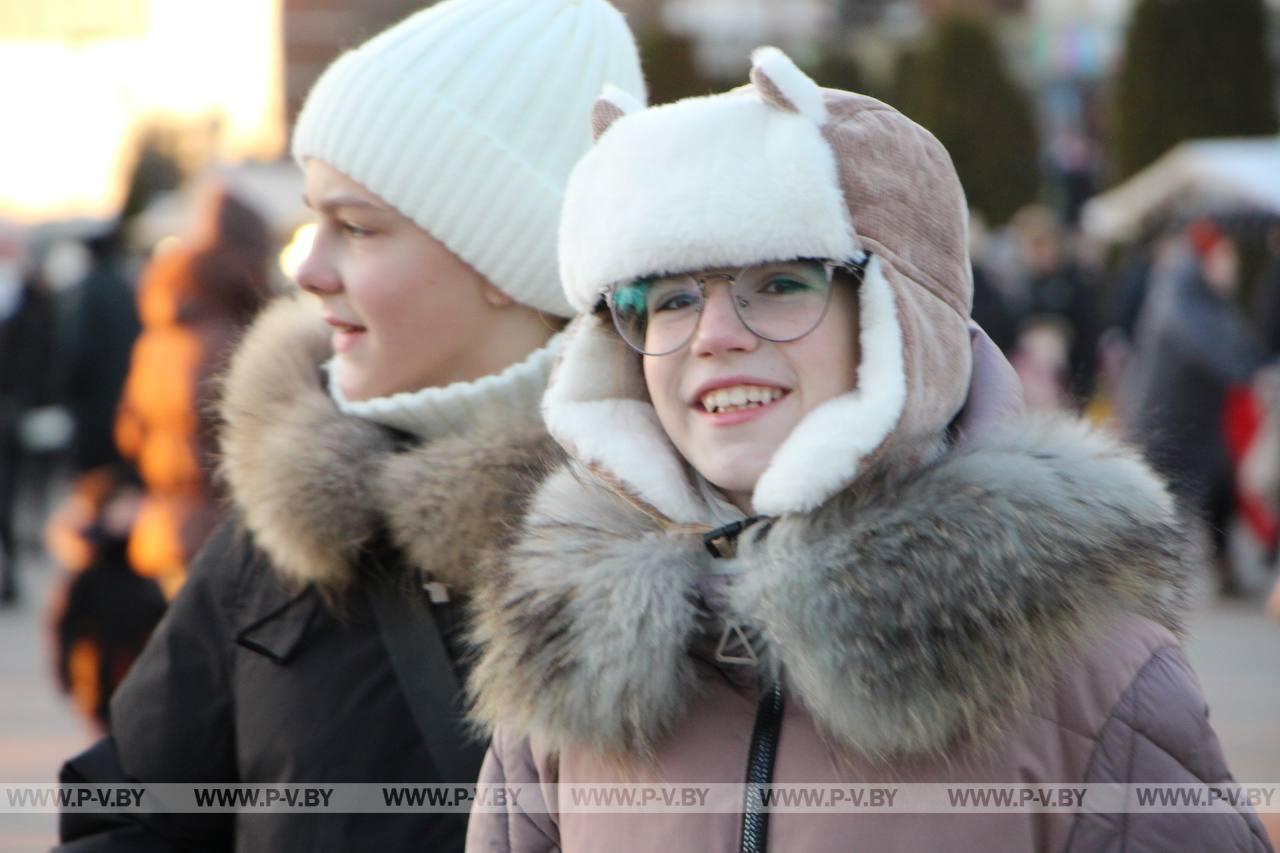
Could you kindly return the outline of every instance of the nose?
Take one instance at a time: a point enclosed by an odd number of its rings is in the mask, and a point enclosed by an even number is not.
[[[732,304],[733,294],[728,282],[710,278],[705,284],[705,298],[703,307],[691,346],[694,354],[698,356],[711,356],[730,351],[750,352],[758,346],[759,340],[743,323]]]
[[[342,290],[342,281],[332,261],[326,239],[321,233],[317,233],[305,258],[299,266],[296,273],[296,280],[300,288],[316,296],[323,296],[336,294]]]

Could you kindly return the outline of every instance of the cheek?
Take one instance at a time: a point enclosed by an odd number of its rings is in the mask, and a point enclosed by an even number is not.
[[[814,332],[792,345],[789,354],[792,364],[800,383],[806,413],[824,402],[855,390],[860,359],[860,335],[859,314],[853,301],[856,297],[849,294],[847,299],[837,299],[824,321]]]
[[[349,286],[353,301],[375,334],[391,345],[412,345],[468,333],[473,308],[467,298],[466,288],[432,266],[430,258],[419,253],[403,252],[371,253],[366,262],[358,265],[357,280]]]
[[[648,393],[664,429],[674,440],[684,433],[684,417],[688,412],[688,408],[684,403],[679,392],[679,382],[682,369],[680,355],[669,355],[657,357],[642,357],[643,371]]]

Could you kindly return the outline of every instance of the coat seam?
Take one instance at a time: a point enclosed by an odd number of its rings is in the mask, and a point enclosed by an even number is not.
[[[1124,780],[1132,780],[1137,741],[1140,738],[1158,749],[1162,753],[1174,761],[1193,778],[1202,783],[1209,784],[1199,773],[1194,771],[1178,756],[1136,726],[1118,717],[1119,711],[1131,694],[1137,704],[1136,692],[1144,676],[1152,666],[1168,660],[1167,652],[1178,651],[1179,645],[1172,643],[1165,643],[1152,650],[1148,659],[1138,671],[1126,689],[1112,706],[1111,711],[1099,729],[1095,748],[1086,766],[1083,778],[1088,781],[1099,758],[1098,752],[1103,732],[1114,722],[1123,725],[1130,735],[1129,740],[1128,758]],[[1120,818],[1121,851],[1128,849],[1128,835],[1131,822],[1129,812],[1123,812]],[[1266,849],[1265,839],[1246,818],[1246,813],[1233,808],[1234,815],[1244,822],[1252,838],[1265,840],[1262,849]],[[1079,816],[1073,823],[1065,849],[1069,851],[1081,822]]]
[[[508,778],[498,739],[496,735],[490,748],[490,753],[498,767],[501,779],[506,782]],[[507,842],[506,853],[512,853],[517,850],[512,834],[512,816],[513,812],[509,809],[503,810],[504,826]],[[552,849],[556,851],[560,851],[560,844],[549,836],[542,828],[538,826],[536,821],[528,820],[527,822],[550,844]]]

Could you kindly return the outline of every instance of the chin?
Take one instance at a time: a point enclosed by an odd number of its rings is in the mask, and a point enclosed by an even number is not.
[[[753,460],[749,462],[732,459],[717,459],[706,465],[693,465],[706,480],[723,492],[748,494],[753,493],[755,485],[763,471],[763,466]]]
[[[344,398],[351,402],[359,402],[376,395],[370,393],[369,383],[361,376],[359,371],[340,359],[335,365],[337,370],[336,377],[336,384]]]

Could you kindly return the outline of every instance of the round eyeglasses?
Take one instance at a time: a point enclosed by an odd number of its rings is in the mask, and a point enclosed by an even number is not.
[[[846,270],[860,282],[871,255],[863,251],[857,260],[845,263],[820,260],[798,260],[761,264],[742,268],[735,274],[719,272],[643,278],[609,287],[603,294],[618,333],[631,348],[644,355],[659,356],[673,353],[684,347],[693,337],[706,301],[708,283],[728,282],[732,305],[743,325],[758,338],[779,343],[794,341],[812,332],[822,321],[830,304],[836,270]]]

